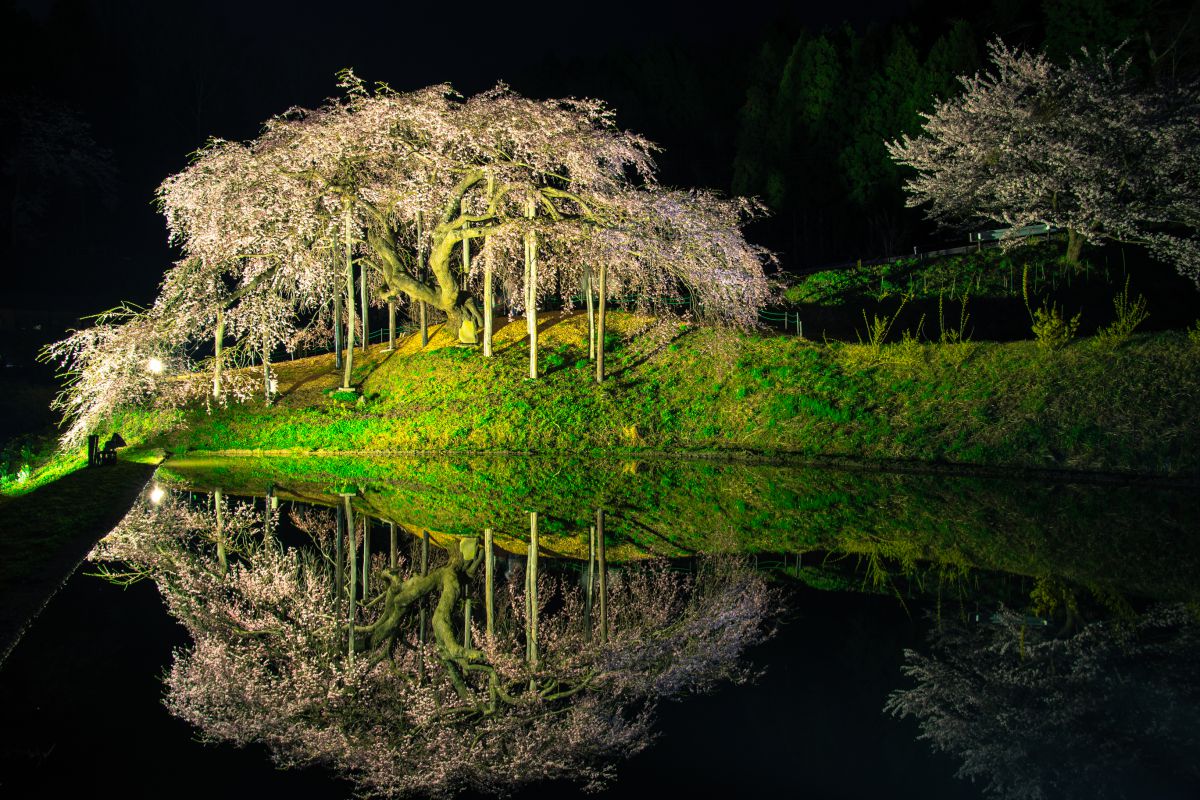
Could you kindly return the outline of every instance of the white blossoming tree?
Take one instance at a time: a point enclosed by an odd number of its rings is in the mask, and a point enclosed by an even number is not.
[[[465,100],[444,85],[401,94],[383,85],[371,92],[351,73],[343,74],[347,96],[315,110],[294,109],[269,121],[262,136],[246,144],[216,141],[200,152],[191,167],[165,181],[158,194],[174,240],[190,255],[217,265],[258,257],[284,272],[307,275],[299,281],[327,292],[335,276],[345,269],[347,294],[352,294],[355,265],[376,272],[386,300],[403,296],[444,312],[456,328],[464,319],[484,327],[490,279],[507,287],[514,309],[527,309],[549,294],[571,295],[586,272],[605,270],[608,295],[636,295],[646,307],[687,293],[711,318],[748,327],[770,292],[762,270],[770,254],[745,242],[740,225],[758,209],[749,201],[721,199],[710,193],[670,191],[657,185],[650,141],[616,128],[611,110],[598,100],[528,100],[502,86]],[[485,257],[471,259],[472,242]]]
[[[963,94],[937,103],[917,136],[906,135],[887,144],[892,159],[917,171],[907,183],[910,206],[927,205],[929,217],[945,223],[989,222],[1016,228],[1043,222],[1068,232],[1067,259],[1077,261],[1084,242],[1111,240],[1145,245],[1153,255],[1175,265],[1180,273],[1200,283],[1200,96],[1194,86],[1146,87],[1139,85],[1117,51],[1084,52],[1063,68],[1044,56],[1008,47],[997,39],[989,46],[994,72],[961,77]]]
[[[352,775],[369,794],[447,796],[466,788],[502,794],[533,781],[568,777],[596,787],[612,777],[617,762],[651,742],[654,701],[749,677],[744,648],[764,638],[778,599],[762,578],[741,562],[711,561],[690,575],[658,562],[609,571],[603,624],[588,613],[577,582],[538,573],[536,592],[512,579],[495,588],[496,613],[485,624],[462,601],[480,593],[484,550],[475,539],[451,540],[440,558],[434,553],[427,570],[396,552],[365,561],[361,537],[343,535],[330,510],[305,511],[293,521],[312,538],[313,547],[283,547],[250,503],[229,504],[218,495],[215,510],[199,510],[169,496],[160,506],[137,506],[90,556],[95,560],[123,565],[109,576],[120,583],[145,576],[156,581],[173,616],[188,628],[194,645],[178,653],[166,681],[168,707],[214,741],[265,744],[281,765],[326,764]],[[537,644],[530,654],[530,599]],[[367,575],[354,572],[358,560],[366,565]]]

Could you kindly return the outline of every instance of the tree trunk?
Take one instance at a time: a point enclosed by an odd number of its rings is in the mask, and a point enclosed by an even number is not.
[[[217,320],[214,337],[215,341],[213,390],[213,399],[219,399],[222,391],[222,368],[225,318],[223,309],[217,311]]]
[[[1073,265],[1078,265],[1084,242],[1084,238],[1079,232],[1072,228],[1068,228],[1068,242],[1066,254],[1066,258],[1069,263]]]
[[[603,382],[605,378],[604,357],[604,348],[606,313],[606,265],[602,263],[600,267],[598,286],[598,316],[596,328],[596,368],[595,377],[598,384]]]
[[[346,282],[346,303],[347,319],[346,354],[344,363],[343,390],[351,390],[350,382],[353,365],[354,337],[355,333],[354,290],[350,205],[346,204],[344,218],[344,238]]]

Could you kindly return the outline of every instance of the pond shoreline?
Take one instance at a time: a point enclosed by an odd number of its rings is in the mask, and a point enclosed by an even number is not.
[[[4,663],[30,626],[85,559],[93,546],[117,524],[151,477],[157,465],[119,461],[107,466],[78,470],[27,494],[9,499],[0,508],[0,629],[0,667]]]
[[[212,458],[295,459],[355,459],[382,460],[424,457],[442,460],[464,460],[506,458],[569,461],[605,460],[610,461],[690,461],[732,466],[740,465],[824,469],[860,472],[929,475],[1088,484],[1143,484],[1171,487],[1200,487],[1200,475],[1165,474],[1148,471],[1096,470],[892,459],[873,459],[848,456],[816,456],[766,453],[753,451],[607,450],[597,452],[496,450],[359,450],[235,449],[218,450],[191,450],[170,455],[167,461]]]

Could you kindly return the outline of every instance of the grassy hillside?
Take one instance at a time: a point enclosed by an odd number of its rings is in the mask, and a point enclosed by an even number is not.
[[[199,408],[179,414],[175,430],[150,441],[176,453],[191,451],[409,451],[638,452],[651,451],[896,460],[1034,468],[1136,471],[1195,478],[1200,475],[1200,428],[1195,413],[1200,395],[1200,346],[1180,332],[1136,335],[1118,346],[1084,338],[1054,352],[1034,342],[864,345],[814,343],[794,337],[731,334],[699,326],[614,314],[609,341],[610,380],[599,387],[592,382],[584,315],[546,315],[541,326],[543,378],[529,381],[523,320],[498,331],[496,359],[484,359],[477,350],[458,348],[440,331],[424,349],[411,337],[393,354],[376,347],[356,357],[355,379],[363,392],[356,402],[328,394],[339,383],[330,355],[279,364],[281,397],[270,408],[257,401],[211,412]]]

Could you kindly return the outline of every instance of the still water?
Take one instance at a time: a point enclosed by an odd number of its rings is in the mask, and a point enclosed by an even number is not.
[[[236,460],[168,461],[126,517],[55,598],[0,672],[4,718],[1,767],[5,796],[109,787],[128,795],[348,797],[356,794],[533,797],[670,793],[851,797],[1200,797],[1200,641],[1197,620],[1200,514],[1191,489],[1147,485],[1083,484],[686,462],[503,460]]]

